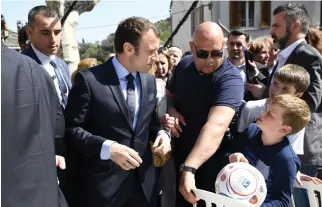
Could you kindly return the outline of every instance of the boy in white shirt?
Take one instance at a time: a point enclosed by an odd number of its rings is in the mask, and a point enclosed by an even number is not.
[[[269,98],[273,98],[283,94],[289,94],[294,96],[300,98],[307,89],[310,83],[310,76],[308,72],[302,67],[297,65],[291,64],[287,64],[274,74],[274,78],[269,90]],[[253,101],[248,101],[245,105],[241,112],[238,123],[237,128],[237,132],[243,132],[247,127],[249,125],[258,119],[262,111],[265,111],[268,103],[268,99],[263,99],[259,100]],[[295,134],[287,136],[296,154],[301,155],[304,153],[304,137],[305,127],[302,130]]]

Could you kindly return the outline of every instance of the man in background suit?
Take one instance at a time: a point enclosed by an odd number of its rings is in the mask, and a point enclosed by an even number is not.
[[[40,206],[53,207],[68,206],[61,192],[58,187],[55,163],[55,154],[54,139],[57,117],[57,110],[62,110],[57,100],[55,89],[49,76],[34,60],[8,48],[2,42],[1,51],[1,120],[1,189],[1,206],[12,207],[33,207]],[[56,155],[56,163],[61,169],[65,168],[64,158]],[[64,117],[62,117],[61,121],[64,121]]]
[[[318,51],[309,45],[305,40],[309,27],[310,23],[309,15],[306,9],[302,4],[296,3],[287,3],[278,7],[273,11],[274,16],[271,33],[273,39],[281,51],[277,57],[277,63],[272,72],[269,82],[271,84],[277,84],[272,82],[273,77],[275,72],[284,65],[289,64],[296,64],[305,68],[310,75],[310,83],[309,87],[302,97],[306,101],[310,108],[311,114],[311,120],[305,129],[304,142],[304,155],[299,156],[301,160],[301,173],[315,177],[318,171],[318,167],[322,167],[322,93],[322,58]],[[302,207],[309,206],[306,193],[301,189],[294,189],[294,198],[296,206],[300,206]],[[267,98],[269,86],[265,89],[263,97]],[[259,94],[261,95],[261,90],[259,90]]]
[[[156,188],[157,181],[152,152],[163,156],[171,150],[170,141],[170,136],[159,128],[156,119],[156,83],[154,77],[149,73],[158,54],[160,33],[149,20],[138,17],[131,17],[121,22],[116,30],[114,44],[117,56],[110,58],[107,62],[85,71],[81,71],[76,74],[74,85],[70,92],[66,113],[66,139],[72,149],[79,153],[77,170],[79,174],[78,181],[80,193],[78,197],[80,203],[76,206],[89,207],[130,207],[134,206],[147,207],[153,206],[157,195]],[[150,141],[154,142],[151,151]]]
[[[67,64],[61,59],[57,55],[60,45],[62,27],[61,22],[56,11],[50,7],[44,6],[36,6],[29,11],[28,16],[28,23],[26,30],[31,44],[21,53],[28,56],[33,59],[47,71],[51,78],[56,90],[57,97],[62,108],[59,112],[61,113],[58,118],[64,117],[63,112],[67,104],[68,96],[71,86],[71,82]],[[65,128],[64,126],[57,125],[55,134],[56,142],[56,153],[65,157],[68,166],[66,171],[58,170],[58,176],[60,180],[60,186],[66,197],[68,200],[69,196],[68,192],[73,190],[67,190],[67,181],[68,183],[67,173],[72,173],[72,167],[73,161],[69,161],[66,150],[65,144],[61,141],[64,137],[64,131],[60,130]],[[57,123],[62,123],[59,119]]]
[[[44,6],[37,6],[29,11],[28,18],[28,24],[26,29],[28,34],[31,45],[21,53],[30,57],[35,60],[38,64],[42,65],[51,77],[54,83],[60,103],[64,109],[67,104],[67,99],[71,86],[71,82],[67,64],[61,59],[57,55],[60,46],[61,34],[62,27],[61,22],[56,11],[50,7]]]

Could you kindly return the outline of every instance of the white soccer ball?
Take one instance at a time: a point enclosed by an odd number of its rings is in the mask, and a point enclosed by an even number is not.
[[[215,189],[216,193],[225,196],[229,197],[233,199],[252,206],[257,207],[261,205],[264,201],[267,193],[267,190],[265,180],[262,174],[254,167],[247,163],[239,162],[235,162],[237,163],[232,163],[227,165],[221,170],[216,179],[215,185]]]

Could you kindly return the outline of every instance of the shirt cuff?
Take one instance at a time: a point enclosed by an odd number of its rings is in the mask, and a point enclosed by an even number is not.
[[[161,130],[157,133],[157,137],[162,133],[166,133],[168,136],[171,142],[171,133],[167,131],[163,130]]]
[[[113,143],[115,143],[115,141],[110,140],[106,140],[102,145],[100,155],[101,160],[109,160],[110,158],[110,148]]]

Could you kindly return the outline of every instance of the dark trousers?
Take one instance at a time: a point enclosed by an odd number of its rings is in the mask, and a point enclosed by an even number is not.
[[[111,206],[112,207],[138,207],[136,206],[145,207],[154,207],[155,201],[156,200],[149,202],[146,198],[141,185],[136,175],[136,173],[132,173],[127,179],[126,183],[126,187],[120,190],[119,194]]]

